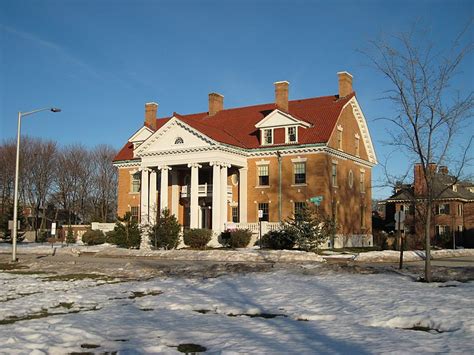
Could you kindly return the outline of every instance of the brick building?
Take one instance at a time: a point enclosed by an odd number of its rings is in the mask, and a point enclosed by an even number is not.
[[[433,175],[435,200],[434,202],[431,221],[431,238],[434,243],[443,246],[452,246],[454,236],[457,246],[474,247],[474,183],[467,181],[458,181],[450,175],[446,166],[429,165]],[[386,223],[393,224],[395,214],[401,210],[406,213],[405,231],[413,238],[417,238],[420,247],[424,242],[424,225],[422,216],[424,212],[423,198],[426,194],[426,185],[421,164],[415,164],[414,169],[414,184],[401,185],[396,189],[395,194],[385,201],[386,217]]]
[[[371,169],[376,163],[376,156],[365,119],[352,88],[352,76],[346,72],[338,73],[339,93],[336,95],[289,101],[289,82],[275,82],[275,102],[253,106],[225,109],[223,96],[216,93],[209,94],[209,112],[183,115],[174,112],[173,117],[157,118],[157,103],[145,104],[145,121],[143,127],[133,134],[115,158],[114,163],[119,170],[118,203],[118,214],[122,215],[128,211],[143,223],[154,222],[158,210],[169,208],[183,226],[193,228],[210,228],[217,234],[231,224],[252,229],[258,220],[258,209],[263,211],[262,220],[275,224],[292,215],[307,202],[318,200],[323,210],[337,219],[340,234],[358,244],[371,242]]]

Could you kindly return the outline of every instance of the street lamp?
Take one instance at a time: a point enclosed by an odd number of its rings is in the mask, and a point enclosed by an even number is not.
[[[51,108],[43,108],[27,112],[18,112],[18,122],[17,137],[16,158],[15,175],[14,198],[13,224],[12,239],[12,261],[15,262],[17,261],[16,256],[16,247],[18,227],[18,194],[19,172],[19,166],[20,144],[21,120],[22,117],[30,115],[39,112],[48,110],[54,112],[59,112],[62,110],[58,108]]]

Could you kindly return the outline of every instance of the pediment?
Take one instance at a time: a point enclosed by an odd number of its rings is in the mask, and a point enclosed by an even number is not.
[[[298,125],[299,126],[308,127],[311,125],[304,121],[298,119],[289,114],[276,109],[255,125],[255,127],[260,129],[265,128],[285,127]]]
[[[129,139],[128,141],[132,143],[141,142],[142,142],[149,138],[153,133],[153,131],[149,128],[145,126],[143,126],[133,135]]]
[[[208,147],[216,143],[210,138],[181,121],[177,118],[173,116],[165,125],[155,132],[136,150],[135,155],[138,156],[148,155],[159,152],[174,150],[184,150],[196,148]]]

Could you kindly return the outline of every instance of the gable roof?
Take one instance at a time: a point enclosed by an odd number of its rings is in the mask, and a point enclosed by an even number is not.
[[[184,115],[175,113],[173,116],[212,139],[218,142],[246,149],[254,149],[262,147],[259,140],[259,130],[254,126],[277,108],[275,103],[270,103],[244,107],[225,109],[210,117],[207,112]],[[289,101],[288,113],[298,119],[312,125],[298,133],[298,144],[315,144],[328,142],[334,127],[343,108],[356,94],[352,94],[340,99],[338,95],[327,96]],[[114,159],[114,161],[133,160],[133,144],[127,142]],[[161,128],[171,117],[157,119],[157,130]]]

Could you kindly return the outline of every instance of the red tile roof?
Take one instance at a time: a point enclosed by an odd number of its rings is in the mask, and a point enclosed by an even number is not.
[[[186,115],[174,114],[180,120],[216,141],[238,147],[252,149],[261,147],[258,131],[254,126],[275,109],[276,105],[272,103],[223,110],[212,116],[208,116],[207,112]],[[337,95],[289,101],[289,113],[296,118],[311,123],[312,127],[299,130],[298,143],[303,144],[326,143],[329,139],[343,107],[355,94],[354,93],[340,100]],[[133,160],[133,144],[127,142],[113,161]],[[157,129],[161,128],[171,117],[157,119]]]

